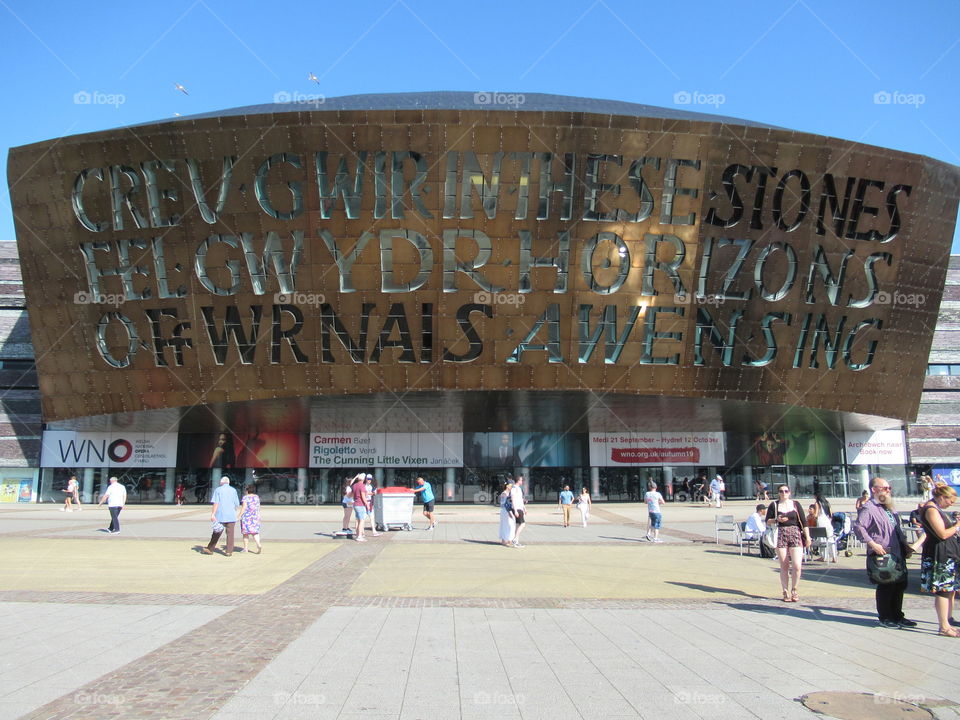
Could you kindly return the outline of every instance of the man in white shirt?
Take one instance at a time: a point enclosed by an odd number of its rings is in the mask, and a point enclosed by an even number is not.
[[[110,534],[120,534],[119,514],[126,502],[127,492],[124,486],[118,482],[118,478],[114,476],[109,478],[109,484],[107,489],[103,494],[97,506],[101,506],[105,500],[106,501],[111,518],[110,525],[106,532]]]
[[[718,473],[710,484],[710,491],[715,503],[715,508],[723,508],[723,494],[725,490],[725,485],[722,477]]]
[[[753,540],[761,537],[766,528],[765,518],[766,508],[765,504],[757,504],[754,512],[746,522],[744,534],[745,539]]]

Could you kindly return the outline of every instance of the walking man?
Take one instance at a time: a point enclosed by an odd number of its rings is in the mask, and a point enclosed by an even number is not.
[[[563,516],[563,526],[568,528],[570,520],[570,515],[573,505],[573,494],[570,490],[569,486],[565,485],[559,496],[559,504],[562,510]]]
[[[106,531],[110,534],[120,534],[119,515],[125,504],[127,496],[126,487],[119,483],[116,476],[109,477],[109,484],[107,489],[103,494],[98,503],[98,508],[106,500],[111,519],[109,529]]]
[[[426,481],[421,477],[417,477],[416,482],[417,487],[413,489],[413,493],[422,493],[421,498],[423,505],[423,513],[430,523],[426,530],[431,532],[435,528],[436,522],[433,516],[434,510],[435,497],[430,483]]]
[[[725,490],[725,485],[722,478],[718,472],[710,484],[710,490],[714,500],[716,508],[723,508],[723,494]]]
[[[662,520],[661,506],[664,501],[663,497],[657,490],[657,484],[650,479],[647,483],[647,491],[644,498],[647,505],[648,513],[648,524],[646,536],[646,540],[656,543],[661,543],[662,541],[659,536]]]
[[[234,547],[235,529],[240,503],[236,490],[231,486],[229,477],[222,476],[218,487],[212,494],[211,522],[222,524],[222,529],[214,529],[209,542],[207,546],[200,551],[204,554],[212,554],[222,534],[226,533],[225,556],[232,556]]]

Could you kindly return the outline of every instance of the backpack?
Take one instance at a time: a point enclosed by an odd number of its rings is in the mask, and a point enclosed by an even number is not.
[[[512,497],[509,493],[505,499],[504,504],[504,508],[508,513],[512,513],[514,509],[513,506]]]

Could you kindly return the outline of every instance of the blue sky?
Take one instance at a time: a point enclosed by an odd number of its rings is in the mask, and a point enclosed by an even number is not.
[[[162,3],[79,3],[0,0],[0,55],[4,69],[5,111],[0,118],[4,162],[7,148],[62,136],[245,105],[272,102],[279,93],[336,95],[427,90],[540,92],[613,99],[675,108],[675,95],[685,92],[713,103],[681,106],[917,153],[960,166],[960,4],[951,2],[847,2],[802,0],[654,3],[618,0],[456,3],[421,0],[394,0],[329,3],[168,0]],[[0,238],[14,238],[9,194],[0,192]]]

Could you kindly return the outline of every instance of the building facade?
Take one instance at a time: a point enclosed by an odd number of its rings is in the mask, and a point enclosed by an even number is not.
[[[731,495],[752,495],[756,484],[787,482],[802,492],[856,494],[871,473],[882,472],[905,491],[911,482],[904,426],[917,415],[946,274],[958,199],[958,168],[918,156],[731,119],[606,101],[533,95],[489,99],[462,93],[339,97],[317,104],[251,107],[13,148],[8,169],[36,367],[42,421],[39,468],[30,499],[58,500],[68,474],[77,473],[86,494],[96,493],[108,474],[121,473],[134,501],[171,502],[181,485],[188,501],[203,502],[220,473],[256,485],[263,499],[280,503],[338,502],[344,478],[363,469],[385,484],[409,483],[420,474],[432,479],[443,501],[488,502],[506,475],[525,474],[534,499],[553,500],[562,484],[588,487],[598,499],[639,499],[649,478],[664,486],[722,472]]]

